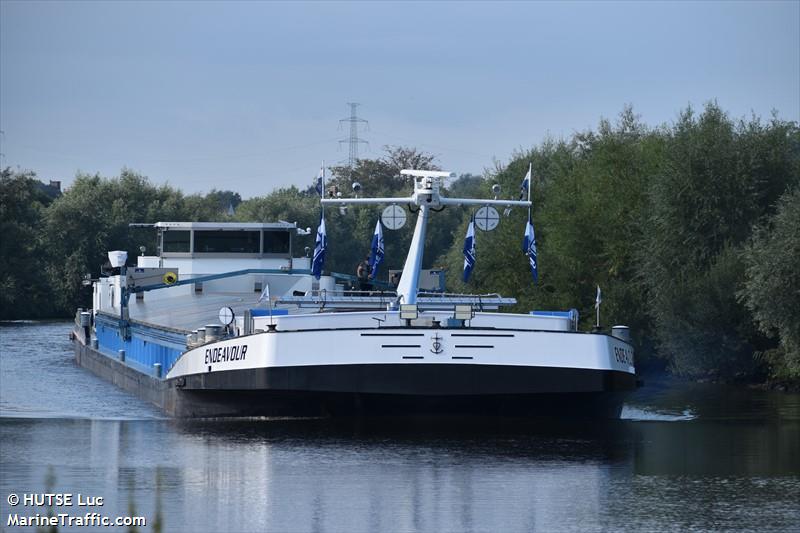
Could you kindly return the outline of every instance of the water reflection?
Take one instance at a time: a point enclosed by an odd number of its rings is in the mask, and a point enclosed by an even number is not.
[[[217,531],[334,531],[433,530],[484,531],[579,530],[714,527],[724,524],[758,524],[757,517],[766,506],[778,514],[772,518],[775,530],[795,519],[800,494],[798,425],[754,425],[646,422],[582,423],[508,420],[500,421],[453,420],[269,421],[193,421],[38,420],[6,419],[0,421],[2,491],[43,490],[48,464],[55,466],[56,490],[106,496],[104,512],[125,514],[131,501],[139,513],[153,519],[158,502],[163,506],[166,530]],[[729,502],[738,502],[735,510],[728,509]]]
[[[780,426],[765,424],[730,424],[722,422],[717,423],[668,425],[644,421],[631,427],[636,434],[635,471],[640,474],[701,475],[752,475],[763,476],[800,474],[800,429],[797,424]]]

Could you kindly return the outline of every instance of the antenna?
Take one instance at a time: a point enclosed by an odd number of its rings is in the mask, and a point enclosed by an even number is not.
[[[358,144],[363,143],[369,145],[368,141],[358,137],[358,123],[365,123],[368,129],[368,121],[357,116],[356,110],[360,103],[348,103],[351,110],[349,118],[340,119],[339,123],[340,129],[343,122],[349,123],[349,138],[345,139],[339,140],[340,145],[343,143],[349,143],[349,150],[348,165],[351,171],[354,167],[358,158]]]

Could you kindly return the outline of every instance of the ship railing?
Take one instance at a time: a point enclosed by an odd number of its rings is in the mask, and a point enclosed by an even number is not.
[[[309,291],[302,295],[284,296],[278,298],[276,303],[280,305],[294,305],[302,308],[341,309],[385,310],[388,306],[397,304],[397,294],[393,291],[334,291],[321,290]],[[431,310],[453,310],[457,306],[470,305],[475,311],[496,310],[502,306],[511,306],[517,303],[516,298],[505,298],[496,293],[479,295],[471,294],[428,292],[419,292],[417,300],[417,305],[420,311]]]
[[[356,276],[335,272],[331,272],[330,276],[334,278],[337,282],[344,282],[353,287],[357,287],[364,281]],[[385,292],[392,291],[394,287],[388,282],[373,278],[368,280],[368,284],[375,288],[378,291],[382,290]]]
[[[453,309],[457,306],[469,305],[476,311],[496,310],[502,306],[511,306],[517,303],[517,299],[504,297],[497,293],[481,294],[450,293],[434,292],[426,292],[420,291],[417,298],[418,306],[423,310],[448,310]]]
[[[397,295],[395,291],[380,291],[358,290],[332,291],[322,289],[309,291],[302,295],[284,296],[277,299],[276,303],[280,305],[294,305],[302,308],[337,309],[362,309],[366,310],[377,309],[385,309],[397,300]]]

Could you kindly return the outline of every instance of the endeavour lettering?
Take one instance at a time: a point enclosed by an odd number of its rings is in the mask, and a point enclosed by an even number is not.
[[[632,366],[634,365],[634,359],[633,350],[628,348],[620,347],[614,347],[614,352],[616,361],[620,363],[625,364]]]
[[[207,348],[205,351],[205,364],[244,360],[248,349],[248,345],[234,345],[230,346]]]

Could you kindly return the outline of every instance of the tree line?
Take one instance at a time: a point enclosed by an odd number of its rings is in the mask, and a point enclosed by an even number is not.
[[[714,102],[699,110],[684,108],[673,123],[650,128],[628,107],[613,121],[602,119],[597,127],[562,139],[549,139],[479,176],[465,174],[447,184],[446,195],[492,197],[491,185],[501,185],[500,198],[516,199],[529,164],[533,165],[532,212],[539,257],[539,281],[534,283],[521,245],[528,210],[514,207],[493,232],[477,232],[477,264],[468,283],[461,282],[463,237],[473,210],[452,207],[435,214],[429,227],[424,267],[446,268],[449,292],[499,293],[518,298],[517,311],[578,308],[584,329],[593,326],[596,287],[603,289],[602,324],[628,324],[635,336],[640,363],[665,365],[679,375],[731,380],[800,380],[800,127],[779,117],[732,119]],[[310,178],[308,188],[288,187],[246,200],[231,190],[189,196],[170,186],[158,186],[128,168],[113,178],[81,174],[57,199],[43,192],[34,174],[6,168],[0,179],[0,319],[40,318],[71,315],[75,307],[88,305],[90,293],[81,283],[86,273],[96,277],[109,249],[126,249],[134,256],[141,245],[154,252],[154,232],[128,229],[129,222],[184,221],[287,221],[315,229],[320,217],[319,197]],[[370,196],[409,195],[410,183],[398,173],[402,168],[437,169],[436,157],[412,148],[387,147],[384,157],[359,160],[355,167],[331,167],[325,193],[351,196],[354,181]],[[382,206],[350,206],[345,210],[325,208],[329,245],[326,270],[350,273],[367,252]],[[386,279],[388,269],[401,269],[413,229],[413,216],[402,230],[385,232],[386,259],[379,276]],[[313,235],[298,238],[299,248],[314,246]]]

